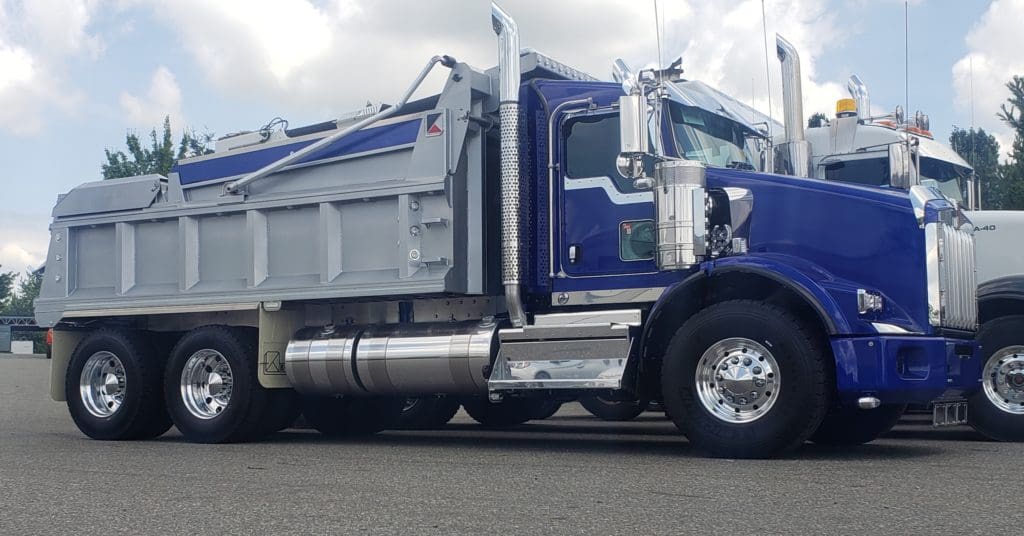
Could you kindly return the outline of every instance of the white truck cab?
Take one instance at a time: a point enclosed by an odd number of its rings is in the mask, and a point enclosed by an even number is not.
[[[976,251],[980,330],[978,335],[985,361],[980,380],[985,387],[969,401],[969,421],[979,431],[994,439],[1024,441],[1024,256],[1014,244],[1024,233],[1024,211],[979,210],[976,200],[973,167],[950,147],[935,140],[929,129],[928,117],[918,112],[908,121],[899,105],[894,113],[875,118],[862,115],[861,110],[870,110],[867,89],[855,74],[847,85],[853,98],[837,101],[836,115],[821,126],[806,129],[806,138],[811,147],[811,176],[819,179],[860,184],[873,187],[906,189],[915,184],[929,185],[960,206],[973,227]]]

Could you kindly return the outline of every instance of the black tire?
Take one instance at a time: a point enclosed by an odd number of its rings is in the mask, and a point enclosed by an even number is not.
[[[533,401],[534,405],[530,413],[530,420],[544,420],[552,416],[559,411],[562,405],[562,402],[555,400],[538,399]]]
[[[968,398],[968,422],[978,432],[993,440],[1019,442],[1024,441],[1024,406],[1019,406],[1020,413],[1012,413],[997,405],[982,388]],[[1024,316],[1016,315],[998,318],[984,323],[978,333],[978,340],[981,345],[983,354],[981,380],[992,386],[991,369],[985,371],[985,365],[997,352],[1006,357],[1024,354],[1024,348],[1015,349],[1012,347],[1024,347]],[[1017,402],[1004,399],[1006,404]],[[997,393],[993,389],[992,396]],[[1018,406],[1008,406],[1016,409]]]
[[[448,397],[419,397],[406,400],[400,417],[397,423],[396,427],[400,429],[413,429],[424,430],[437,429],[446,425],[458,411],[460,404],[458,400]]]
[[[249,331],[225,326],[207,326],[194,329],[183,336],[174,347],[168,360],[164,381],[165,399],[169,413],[175,425],[187,440],[199,443],[229,443],[257,439],[270,431],[267,422],[268,408],[271,398],[269,391],[259,384],[258,379],[256,340]],[[230,367],[232,379],[231,392],[227,405],[212,418],[202,418],[192,413],[186,406],[181,392],[182,370],[192,356],[202,350],[212,350],[220,354]]]
[[[833,391],[834,379],[826,363],[829,358],[813,331],[783,308],[756,301],[735,300],[713,304],[687,320],[670,341],[663,360],[662,386],[666,411],[696,450],[714,457],[743,458],[767,458],[781,455],[804,443],[823,421]],[[737,423],[715,416],[701,401],[697,393],[696,377],[697,367],[705,352],[715,344],[730,338],[747,338],[769,350],[779,367],[779,391],[765,395],[776,397],[769,410],[750,422]]]
[[[171,421],[164,406],[161,381],[163,364],[140,333],[127,330],[103,328],[87,335],[72,352],[65,378],[65,394],[70,415],[78,428],[86,435],[94,439],[107,440],[148,439],[161,435],[171,427]],[[80,392],[80,381],[86,361],[99,352],[109,352],[115,355],[122,364],[124,372],[124,392],[121,404],[111,415],[102,417],[95,415],[88,410]]]
[[[856,408],[838,408],[828,413],[818,428],[810,438],[812,442],[823,445],[838,446],[847,446],[858,445],[870,442],[876,439],[893,428],[905,412],[907,405],[897,404],[891,404],[868,410]]]
[[[538,413],[538,405],[536,400],[524,398],[510,398],[498,403],[492,403],[486,398],[480,397],[464,400],[462,404],[467,414],[480,424],[487,427],[504,427],[518,425],[532,419],[534,415]]]
[[[645,405],[637,400],[618,401],[612,400],[608,400],[598,396],[580,398],[579,402],[590,413],[602,420],[616,422],[629,421],[635,418],[645,411]]]
[[[325,436],[335,438],[371,435],[388,428],[393,428],[398,421],[405,403],[405,399],[388,397],[329,397],[303,396],[302,401],[302,413],[307,423]]]
[[[263,427],[266,433],[274,433],[290,427],[295,423],[302,410],[301,396],[292,389],[270,389],[268,394],[269,398],[267,412]]]

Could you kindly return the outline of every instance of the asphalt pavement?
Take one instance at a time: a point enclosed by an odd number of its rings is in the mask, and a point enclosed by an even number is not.
[[[389,431],[367,439],[328,441],[311,431],[289,430],[255,444],[197,445],[184,442],[174,429],[157,440],[141,442],[100,442],[87,439],[76,430],[63,404],[48,400],[48,360],[0,356],[0,535],[90,533],[171,534],[650,534],[1018,534],[1024,524],[1020,494],[1023,445],[985,441],[966,427],[935,429],[920,419],[903,423],[884,438],[859,448],[833,449],[809,444],[787,459],[759,461],[715,460],[697,457],[669,422],[652,413],[630,423],[605,423],[591,417],[576,404],[567,405],[554,417],[503,431],[482,430],[462,412],[441,431]]]

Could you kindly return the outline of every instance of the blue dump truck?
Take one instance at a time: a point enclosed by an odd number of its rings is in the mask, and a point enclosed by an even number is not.
[[[332,437],[372,433],[391,426],[409,397],[449,397],[487,425],[522,423],[550,402],[586,396],[660,401],[694,448],[711,456],[759,458],[781,455],[808,440],[836,444],[862,443],[887,430],[904,405],[945,397],[952,409],[979,388],[973,243],[953,205],[926,189],[898,192],[757,172],[769,156],[786,166],[808,155],[799,141],[774,146],[712,90],[668,71],[635,73],[616,61],[617,82],[603,82],[520,45],[514,19],[494,5],[491,20],[499,42],[498,67],[482,71],[448,56],[434,56],[399,101],[311,127],[262,129],[219,140],[215,153],[179,162],[172,174],[82,184],[61,197],[54,209],[45,282],[35,308],[38,324],[54,328],[51,397],[65,402],[80,431],[96,439],[144,439],[161,435],[173,424],[188,440],[211,443],[253,440],[289,425],[301,410],[308,424]],[[409,98],[431,68],[450,71],[441,93],[414,101]]]

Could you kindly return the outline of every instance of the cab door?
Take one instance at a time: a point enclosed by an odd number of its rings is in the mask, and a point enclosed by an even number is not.
[[[638,190],[631,179],[624,178],[617,171],[615,161],[619,151],[619,116],[613,108],[569,114],[560,125],[559,208],[560,234],[556,273],[559,278],[588,278],[657,272],[653,261],[655,241],[653,194],[648,190]]]

